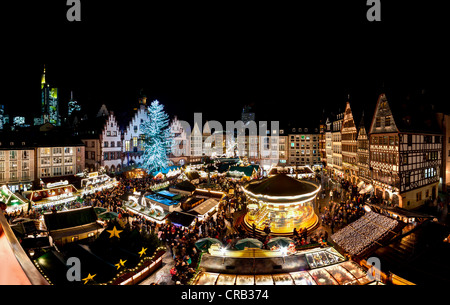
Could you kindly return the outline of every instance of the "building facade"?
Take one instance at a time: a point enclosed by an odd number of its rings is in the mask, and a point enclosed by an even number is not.
[[[358,185],[360,181],[364,181],[365,184],[371,184],[372,180],[370,168],[369,149],[369,139],[367,131],[365,125],[364,120],[364,116],[363,116],[359,125],[357,140],[357,156],[358,178]]]
[[[297,128],[293,127],[288,129],[288,165],[293,166],[303,166],[308,165],[312,168],[321,166],[321,161],[319,147],[319,137],[320,135],[318,127],[302,128],[303,127]]]
[[[333,159],[332,140],[332,123],[331,121],[328,117],[325,124],[326,128],[325,133],[325,142],[326,162],[326,167],[330,169],[332,168],[333,163]]]
[[[450,189],[450,115],[442,113],[437,113],[437,120],[443,134],[442,149],[442,164],[440,176],[441,177],[440,186],[439,185],[440,190],[447,193]]]
[[[100,136],[101,152],[102,159],[101,164],[105,169],[107,173],[114,173],[121,170],[122,164],[122,143],[121,132],[115,116],[114,117],[114,112],[110,111]]]
[[[341,136],[341,132],[344,113],[337,114],[332,123],[332,129],[331,133],[332,141],[332,161],[333,159],[332,168],[332,176],[335,180],[344,178],[342,166],[342,155]]]
[[[148,120],[149,120],[148,111],[146,104],[141,103],[137,109],[134,115],[128,124],[124,131],[123,136],[123,166],[127,166],[135,164],[137,165],[141,165],[143,161],[142,158],[144,151],[144,139],[145,135],[141,132],[141,124]]]
[[[2,137],[0,144],[0,185],[6,185],[12,192],[21,191],[26,191],[32,188],[34,179],[35,157],[35,151],[28,141]]]
[[[172,138],[172,144],[170,158],[173,164],[178,165],[183,165],[189,163],[190,143],[190,138],[181,123],[175,115],[175,117],[170,124],[169,128]]]
[[[353,115],[349,102],[347,101],[342,122],[341,136],[342,162],[342,170],[344,174],[344,179],[348,181],[353,184],[356,184],[358,177],[357,150],[357,136],[358,132],[354,122]]]
[[[402,104],[401,111],[393,111],[389,104],[385,94],[380,94],[370,128],[370,165],[373,170],[372,177],[376,196],[390,201],[402,208],[411,209],[422,205],[429,200],[435,200],[437,196],[440,170],[442,162],[442,136],[439,131],[426,125],[418,124],[427,120],[425,111],[410,115],[409,111],[416,111],[413,107],[409,108]]]

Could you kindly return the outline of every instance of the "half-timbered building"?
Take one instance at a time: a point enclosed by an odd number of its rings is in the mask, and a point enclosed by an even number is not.
[[[370,164],[376,196],[390,201],[402,208],[412,209],[423,204],[428,200],[435,200],[437,196],[442,155],[442,135],[430,108],[430,104],[423,103],[420,97],[394,101],[389,103],[384,93],[379,95],[370,128]]]

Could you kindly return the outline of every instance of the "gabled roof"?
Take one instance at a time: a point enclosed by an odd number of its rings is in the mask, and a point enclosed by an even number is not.
[[[382,102],[387,101],[387,104],[392,114],[396,126],[399,132],[424,133],[433,133],[440,134],[441,132],[435,114],[432,101],[430,99],[426,94],[418,93],[413,93],[406,96],[394,96],[391,98],[383,93],[379,95],[370,129],[375,123],[375,117],[376,111]]]

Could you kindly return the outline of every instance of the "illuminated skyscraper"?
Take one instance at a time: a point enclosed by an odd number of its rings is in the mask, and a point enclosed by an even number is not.
[[[59,114],[58,89],[50,87],[50,86],[46,81],[46,74],[45,76],[46,70],[44,65],[44,69],[41,81],[41,115],[42,123],[46,123],[48,122],[57,126],[61,126],[61,122]]]

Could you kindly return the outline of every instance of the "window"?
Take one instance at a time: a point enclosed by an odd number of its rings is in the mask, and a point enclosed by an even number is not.
[[[390,116],[386,116],[385,119],[385,127],[389,127],[391,124],[391,120]]]
[[[117,141],[117,147],[121,147],[121,141]]]
[[[381,127],[381,119],[382,118],[378,117],[377,116],[376,121],[375,127]]]
[[[130,151],[130,141],[128,140],[129,141],[125,141],[125,151]]]
[[[107,131],[106,134],[107,136],[111,136],[111,132],[109,131]]]
[[[115,142],[111,141],[110,147],[115,147]]]
[[[10,180],[14,181],[17,180],[18,176],[17,172],[13,171],[15,172],[10,172]]]
[[[53,174],[54,176],[58,176],[62,175],[62,168],[60,167],[53,167]]]
[[[413,135],[409,134],[407,136],[407,142],[408,146],[412,146],[412,136]]]
[[[65,164],[69,164],[73,163],[73,157],[66,157],[65,156],[64,161]]]
[[[26,159],[25,160],[29,159],[29,154],[30,156],[29,151],[24,150],[23,152],[22,150],[22,159]]]
[[[91,160],[95,160],[95,152],[91,152]]]
[[[409,172],[405,174],[405,182],[406,186],[409,186],[410,182],[410,173]]]
[[[30,179],[30,176],[29,171],[22,171],[22,180],[26,180]]]
[[[73,168],[73,166],[65,166],[65,175],[69,175],[74,173]]]
[[[58,164],[56,165],[62,164],[62,158],[60,157],[54,157],[53,160],[53,165]]]
[[[11,151],[10,152],[10,160],[16,160],[17,158],[17,151],[13,150]]]
[[[138,130],[138,126],[134,126],[134,132],[136,133]]]
[[[113,131],[113,136],[117,136],[117,131]]]
[[[5,152],[4,151],[0,151],[0,160],[4,160],[5,158]]]
[[[22,164],[22,170],[29,170],[29,161],[23,161]]]
[[[416,193],[416,197],[417,201],[421,201],[422,199],[422,192],[421,191]]]
[[[104,147],[107,148],[108,146],[108,142],[106,140],[104,143]]]
[[[64,149],[64,153],[67,154],[73,154],[73,148],[71,147],[67,147],[65,148]]]
[[[104,160],[109,160],[109,159],[108,156],[109,158],[109,153],[107,152],[105,152],[104,155]]]
[[[41,158],[41,165],[50,165],[50,157],[43,157],[45,158]]]
[[[138,138],[137,137],[133,137],[133,147],[137,147],[138,146],[137,142]]]

